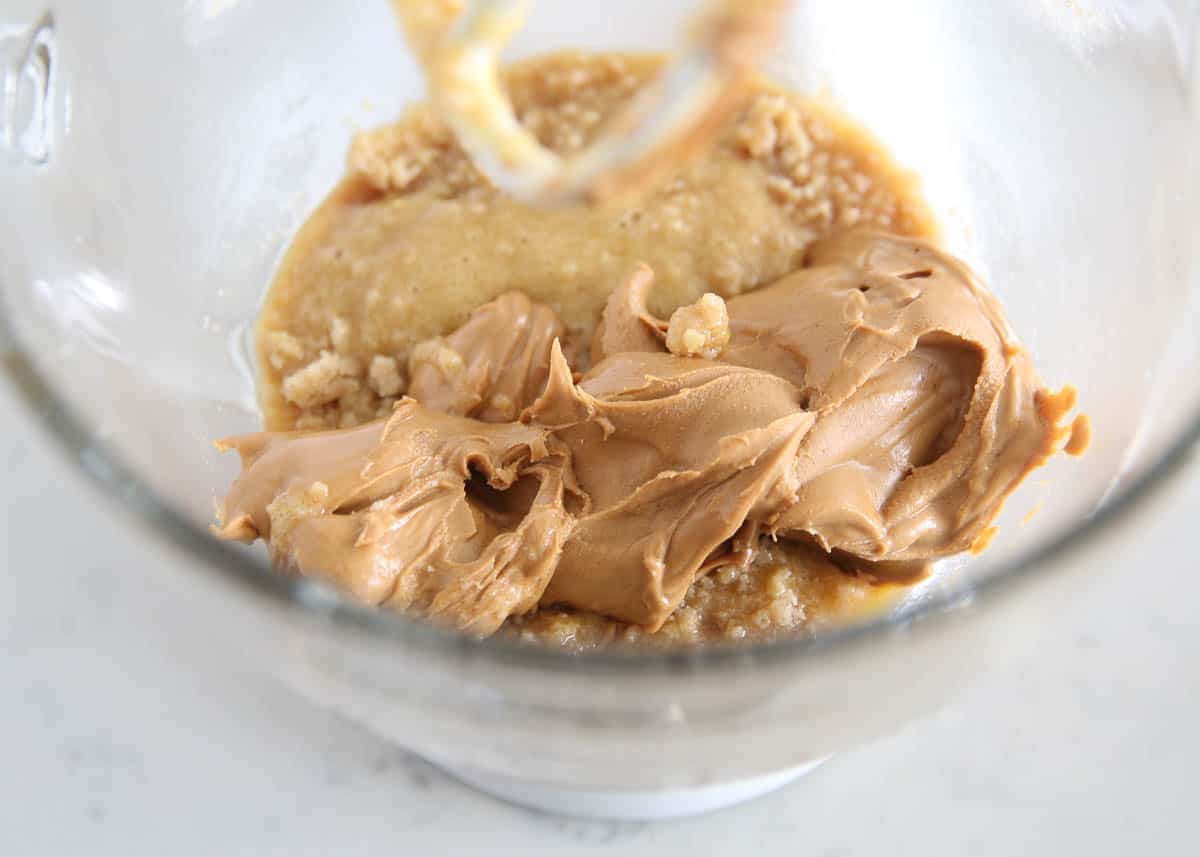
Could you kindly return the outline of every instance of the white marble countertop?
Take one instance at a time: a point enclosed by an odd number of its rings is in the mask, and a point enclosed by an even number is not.
[[[0,743],[0,855],[196,855],[551,854],[644,853],[657,855],[727,853],[839,855],[1193,855],[1200,845],[1200,567],[1193,548],[1200,504],[1200,466],[1176,483],[1172,509],[1148,523],[1137,543],[1122,545],[1039,650],[985,676],[957,703],[897,734],[836,758],[808,778],[754,803],[683,822],[643,824],[566,821],[510,807],[477,794],[332,715],[316,710],[228,661],[208,657],[193,637],[177,633],[142,568],[160,557],[79,481],[0,386],[0,464],[9,488],[0,493]]]

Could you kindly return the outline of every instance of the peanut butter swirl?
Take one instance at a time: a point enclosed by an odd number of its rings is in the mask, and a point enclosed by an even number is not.
[[[640,266],[614,291],[591,345],[592,368],[578,377],[559,344],[562,328],[551,309],[511,293],[478,309],[460,330],[415,352],[409,392],[390,417],[355,429],[306,433],[256,433],[221,442],[242,454],[243,471],[226,498],[219,535],[234,540],[266,539],[277,566],[327,580],[361,601],[409,612],[476,634],[492,634],[508,618],[553,603],[593,611],[655,630],[675,610],[696,578],[717,567],[747,563],[764,536],[816,545],[842,568],[877,580],[913,581],[937,560],[985,544],[1003,501],[1029,472],[1062,447],[1071,432],[1063,423],[1074,397],[1044,389],[995,300],[965,265],[927,242],[856,230],[812,244],[802,269],[760,289],[682,316],[696,329],[668,338],[669,323],[647,311],[654,273]],[[703,336],[707,358],[672,353],[667,343]]]

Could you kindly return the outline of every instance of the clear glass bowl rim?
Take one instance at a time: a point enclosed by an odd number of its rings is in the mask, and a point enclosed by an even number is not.
[[[1200,411],[1194,412],[1162,454],[1086,518],[1021,555],[1001,564],[977,581],[934,593],[914,606],[872,620],[812,635],[758,643],[656,650],[615,647],[576,652],[501,638],[481,639],[388,611],[354,604],[319,582],[278,574],[263,559],[249,557],[190,522],[136,475],[111,446],[90,432],[85,421],[39,372],[35,358],[22,348],[4,304],[0,300],[0,359],[9,384],[70,461],[104,496],[113,499],[127,515],[162,541],[182,550],[213,572],[293,613],[378,636],[404,646],[434,650],[440,654],[550,670],[616,672],[672,672],[745,668],[748,663],[796,661],[841,648],[879,641],[895,631],[941,615],[960,604],[966,595],[977,607],[1033,576],[1051,574],[1054,565],[1099,537],[1105,529],[1131,516],[1177,472],[1200,444]]]

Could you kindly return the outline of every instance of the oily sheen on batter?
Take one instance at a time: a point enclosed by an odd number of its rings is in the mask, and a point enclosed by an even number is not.
[[[936,560],[985,544],[1000,504],[1026,474],[1067,442],[1072,395],[1046,392],[994,300],[966,267],[935,246],[931,218],[908,178],[865,133],[832,111],[762,83],[705,156],[624,208],[535,208],[491,189],[427,107],[416,107],[397,124],[359,137],[351,150],[349,176],[299,234],[265,303],[256,338],[268,432],[227,440],[243,457],[243,473],[224,502],[221,536],[267,542],[279,567],[327,579],[361,601],[406,611],[476,634],[506,633],[576,647],[612,642],[691,643],[787,634],[880,607],[884,584],[912,583]],[[519,117],[548,145],[565,152],[583,145],[656,69],[654,58],[564,54],[522,64],[506,77]]]

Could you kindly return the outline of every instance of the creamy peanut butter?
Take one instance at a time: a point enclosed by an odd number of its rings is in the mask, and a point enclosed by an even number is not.
[[[520,294],[506,295],[477,310],[413,376],[427,400],[401,399],[390,418],[355,429],[302,435],[264,433],[227,441],[243,456],[244,471],[225,502],[223,537],[268,540],[278,564],[332,581],[362,600],[412,612],[484,635],[539,605],[567,605],[656,630],[676,610],[699,575],[717,566],[748,564],[764,537],[814,544],[839,567],[878,580],[919,580],[930,562],[968,549],[983,537],[1005,498],[1028,473],[1072,436],[992,298],[964,265],[927,243],[870,232],[852,232],[814,243],[805,269],[726,303],[730,340],[717,360],[677,356],[660,343],[665,325],[641,305],[652,285],[641,268],[616,293],[591,351],[601,360],[577,381],[560,345],[558,318]]]
[[[943,252],[915,184],[869,136],[829,109],[759,83],[707,153],[624,208],[540,208],[519,203],[489,186],[432,113],[420,106],[395,125],[357,138],[348,178],[298,236],[266,301],[256,334],[267,431],[222,442],[242,454],[243,472],[225,499],[220,536],[245,541],[263,538],[280,568],[329,581],[360,601],[412,613],[477,635],[506,631],[576,648],[615,641],[686,643],[777,635],[880,608],[887,586],[920,580],[937,559],[987,546],[1001,503],[1028,473],[1057,451],[1082,452],[1089,432],[1085,419],[1066,425],[1075,394],[1045,390],[996,301],[963,263]],[[586,145],[659,66],[653,58],[564,54],[522,64],[504,78],[517,114],[546,146],[565,153]]]

